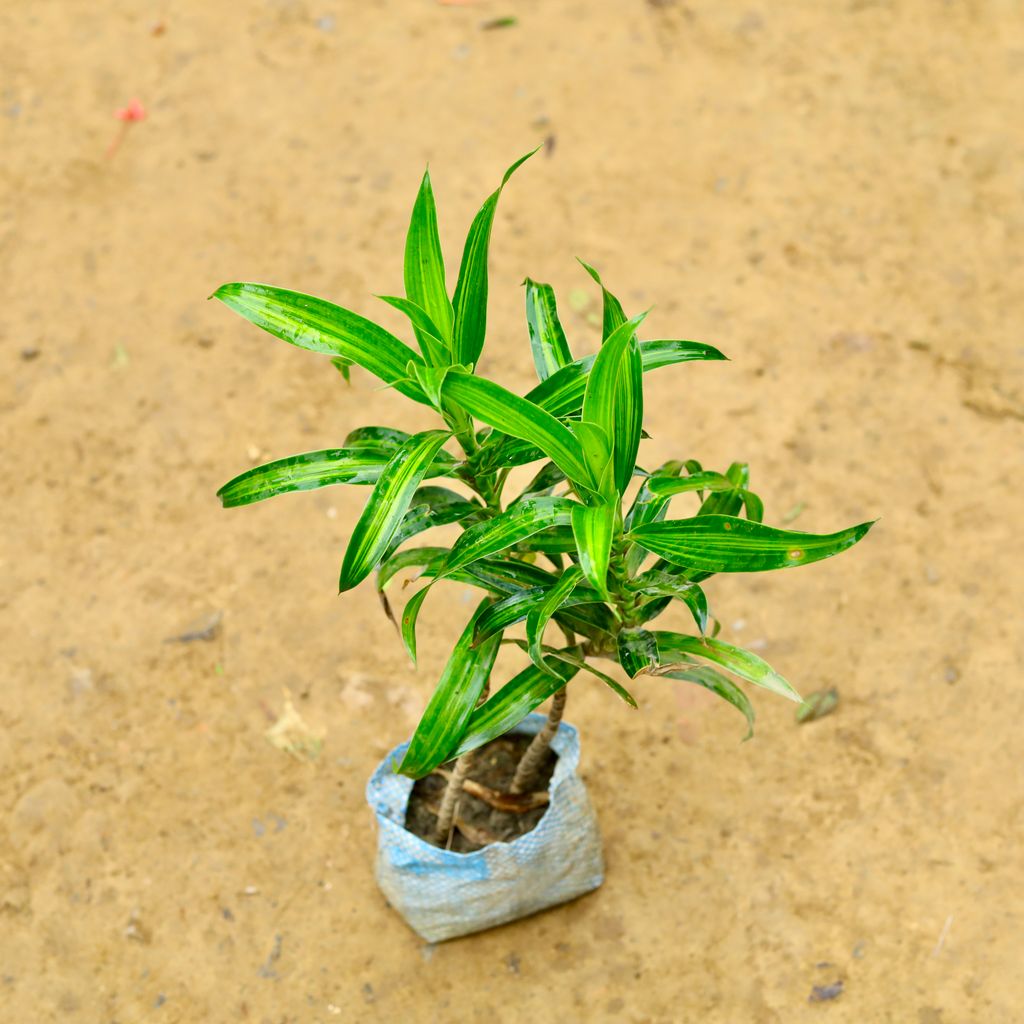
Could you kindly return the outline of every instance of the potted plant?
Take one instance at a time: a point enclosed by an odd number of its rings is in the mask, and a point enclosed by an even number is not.
[[[701,583],[715,573],[766,571],[808,564],[846,550],[868,533],[870,522],[822,536],[764,526],[763,507],[741,462],[717,473],[688,458],[645,470],[636,463],[643,434],[643,374],[678,362],[724,359],[715,348],[688,340],[638,340],[645,313],[630,317],[586,264],[603,297],[601,345],[596,356],[573,357],[559,320],[551,287],[525,279],[527,323],[539,384],[523,397],[476,373],[486,333],[489,237],[500,191],[527,156],[511,166],[470,227],[454,292],[449,300],[429,174],[423,176],[404,248],[405,297],[381,296],[408,318],[419,352],[364,317],[319,298],[254,283],[227,283],[213,295],[259,327],[294,345],[329,355],[345,374],[356,363],[411,400],[436,410],[439,427],[411,435],[391,427],[357,426],[338,447],[292,456],[246,471],[218,491],[224,507],[240,506],[279,494],[341,483],[373,486],[343,558],[338,589],[348,592],[376,571],[378,595],[415,661],[417,616],[437,582],[452,579],[479,589],[481,601],[462,630],[413,737],[390,754],[369,782],[368,797],[381,825],[377,877],[386,895],[419,933],[432,942],[488,927],[577,896],[601,884],[603,871],[596,823],[577,769],[577,733],[562,721],[568,683],[581,672],[595,677],[635,708],[629,689],[594,662],[615,661],[630,680],[645,675],[683,679],[718,694],[745,715],[750,736],[754,709],[735,678],[799,702],[795,689],[758,656],[718,639]],[[684,603],[695,625],[691,635],[654,629],[651,622],[674,600]],[[503,645],[521,647],[529,663],[501,686],[491,683],[495,662]],[[387,587],[410,572],[421,582],[395,621]],[[423,530],[455,523],[463,530],[451,546],[416,544]],[[669,519],[669,506],[679,495],[697,500],[691,515]],[[511,486],[511,472],[530,463],[537,466],[526,486]],[[550,698],[547,717],[530,713]]]

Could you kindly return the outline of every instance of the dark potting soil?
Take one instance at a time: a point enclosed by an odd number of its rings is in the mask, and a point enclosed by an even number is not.
[[[521,813],[497,810],[482,800],[463,791],[456,810],[456,824],[449,849],[462,853],[475,851],[492,842],[508,842],[532,830],[547,811],[546,805]],[[516,766],[533,737],[526,735],[509,735],[495,740],[476,751],[467,777],[501,793],[508,793]],[[412,789],[407,808],[405,824],[406,829],[429,843],[444,847],[446,842],[434,843],[433,838],[439,806],[447,783],[446,779],[436,773],[417,781]],[[532,787],[537,792],[546,791],[557,760],[557,755],[550,748]],[[442,766],[447,772],[452,770],[454,761]]]

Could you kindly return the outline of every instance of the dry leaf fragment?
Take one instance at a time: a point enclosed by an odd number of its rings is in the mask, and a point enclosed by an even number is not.
[[[279,718],[263,733],[268,741],[276,748],[290,754],[300,760],[313,761],[318,757],[322,748],[324,733],[324,729],[314,729],[305,722],[294,706],[291,693],[286,687],[283,691],[284,706]]]

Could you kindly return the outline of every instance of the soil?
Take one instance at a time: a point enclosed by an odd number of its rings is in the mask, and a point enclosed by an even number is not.
[[[1021,454],[1024,449],[1024,119],[1024,20],[1014,2],[907,0],[769,3],[760,0],[490,0],[451,6],[428,0],[109,0],[0,4],[0,452],[0,1022],[275,1024],[606,1021],[618,1024],[1018,1024],[1024,1004],[1024,835]],[[363,787],[380,759],[412,732],[476,595],[457,583],[436,585],[420,616],[418,668],[411,667],[368,582],[339,598],[336,574],[367,490],[339,486],[224,512],[215,489],[255,462],[334,445],[360,423],[426,430],[437,421],[355,368],[348,387],[327,360],[278,342],[205,297],[226,280],[266,281],[328,297],[406,335],[401,316],[372,295],[401,293],[404,231],[423,168],[429,161],[452,284],[466,227],[511,160],[547,139],[504,189],[493,226],[486,373],[522,393],[535,383],[519,283],[527,276],[554,284],[569,342],[580,355],[598,350],[600,299],[573,256],[595,265],[630,313],[652,307],[643,336],[692,338],[717,345],[731,361],[672,367],[647,375],[645,464],[692,456],[712,470],[746,459],[770,523],[823,532],[881,516],[867,540],[839,558],[786,572],[710,579],[706,589],[724,639],[752,647],[804,692],[836,687],[840,705],[820,721],[797,725],[793,705],[757,689],[754,739],[732,707],[682,680],[638,680],[634,712],[595,678],[573,680],[565,716],[582,734],[581,770],[601,824],[608,870],[604,887],[572,904],[449,945],[425,946],[387,905],[373,882],[376,838]],[[133,96],[147,109],[107,158]],[[496,686],[527,662],[511,648],[500,655]],[[510,14],[519,24],[485,32],[480,23]],[[685,610],[658,621],[687,631]],[[394,584],[396,615],[412,591]]]
[[[447,783],[441,775],[432,774],[416,782],[410,795],[405,822],[407,830],[435,845],[448,848],[460,853],[472,852],[492,842],[508,842],[533,830],[544,815],[546,808],[541,806],[521,813],[501,811],[476,796],[463,792],[456,809],[456,824],[451,843],[435,842],[437,811]],[[512,735],[491,742],[479,750],[473,759],[468,778],[500,793],[508,793],[519,760],[533,737]],[[538,771],[534,792],[545,792],[559,758],[550,748]],[[453,762],[443,767],[450,772]]]

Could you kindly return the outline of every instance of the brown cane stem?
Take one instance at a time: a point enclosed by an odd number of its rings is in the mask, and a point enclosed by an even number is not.
[[[543,727],[534,737],[518,764],[511,787],[511,793],[522,793],[530,790],[540,767],[549,749],[562,718],[567,696],[566,688],[564,686],[553,695],[547,719]]]

